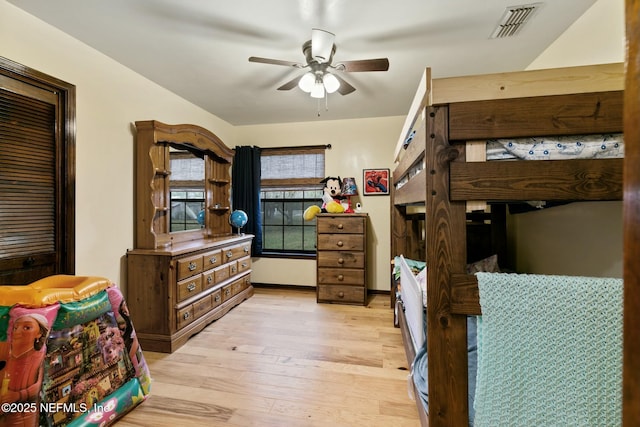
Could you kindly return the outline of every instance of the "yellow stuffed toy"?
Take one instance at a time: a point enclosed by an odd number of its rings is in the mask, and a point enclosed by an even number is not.
[[[304,220],[309,221],[314,219],[318,213],[343,213],[345,209],[340,202],[342,198],[341,193],[342,189],[341,185],[342,181],[339,177],[327,177],[320,182],[324,184],[322,200],[323,202],[322,207],[315,205],[308,207],[305,211],[303,215]]]

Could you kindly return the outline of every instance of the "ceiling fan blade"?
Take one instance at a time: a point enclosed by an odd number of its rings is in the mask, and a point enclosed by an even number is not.
[[[303,68],[305,67],[301,64],[294,62],[267,58],[255,57],[253,56],[248,58],[249,62],[262,63],[267,64],[287,66],[298,68]]]
[[[329,61],[333,52],[335,36],[333,33],[315,28],[312,31],[311,43],[312,57],[319,63],[324,63]]]
[[[335,73],[332,73],[338,80],[340,82],[340,86],[336,91],[342,95],[347,95],[355,91],[357,89],[347,82],[341,77]]]
[[[302,77],[302,75],[301,75],[288,82],[277,88],[277,90],[282,90],[282,91],[286,90],[290,90],[296,87]]]
[[[347,61],[343,61],[335,65],[335,68],[342,71],[351,72],[385,71],[389,70],[389,62],[387,58],[380,58],[376,59],[361,60]]]

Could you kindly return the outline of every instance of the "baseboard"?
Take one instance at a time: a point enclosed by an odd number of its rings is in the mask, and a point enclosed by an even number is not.
[[[258,283],[252,282],[251,284],[256,288],[266,288],[283,289],[304,290],[314,292],[316,288],[313,286],[294,285],[280,284],[262,283]]]
[[[256,288],[268,288],[283,289],[306,290],[315,292],[316,288],[314,286],[292,285],[284,284],[260,283],[252,282],[252,285]],[[390,290],[376,290],[368,289],[367,292],[369,294],[373,294],[390,295]]]

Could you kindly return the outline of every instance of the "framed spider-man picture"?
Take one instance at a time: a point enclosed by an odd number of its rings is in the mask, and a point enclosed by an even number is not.
[[[390,169],[363,169],[363,195],[389,195],[390,173]]]

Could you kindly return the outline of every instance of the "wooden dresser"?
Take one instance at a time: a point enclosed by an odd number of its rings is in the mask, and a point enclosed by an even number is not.
[[[193,335],[254,294],[250,279],[252,235],[234,234],[229,219],[233,209],[231,202],[231,169],[235,153],[214,134],[199,126],[187,124],[170,125],[155,121],[137,121],[136,126],[135,211],[136,219],[134,249],[127,251],[127,304],[140,342],[145,351],[172,352],[182,345]]]
[[[367,305],[366,244],[366,235],[368,214],[317,214],[317,221],[317,302]]]
[[[253,235],[244,235],[215,239],[195,244],[179,244],[165,250],[132,249],[127,253],[128,273],[128,295],[127,302],[142,348],[149,351],[172,352],[184,344],[190,337],[254,294],[250,279],[251,265],[250,249]]]

